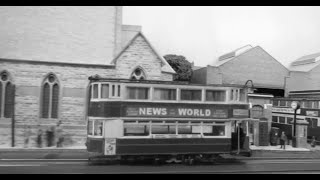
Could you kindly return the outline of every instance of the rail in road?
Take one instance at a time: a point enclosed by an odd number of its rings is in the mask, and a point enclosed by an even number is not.
[[[244,160],[240,163],[232,164],[234,163],[203,165],[198,165],[190,166],[179,164],[168,164],[159,166],[142,164],[143,165],[118,165],[120,164],[112,165],[89,166],[87,162],[75,161],[32,161],[0,161],[0,173],[9,174],[82,174],[181,174],[192,173],[190,174],[213,173],[222,173],[226,174],[233,173],[320,173],[320,160],[318,159],[313,160],[309,159],[303,160],[295,160],[290,159],[286,160]]]

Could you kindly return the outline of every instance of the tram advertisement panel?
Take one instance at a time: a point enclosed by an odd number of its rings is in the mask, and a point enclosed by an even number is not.
[[[102,117],[151,117],[174,118],[189,118],[226,119],[234,117],[237,118],[245,118],[249,117],[248,105],[241,105],[219,104],[197,104],[167,103],[153,103],[131,102],[91,102],[89,113],[89,116]]]
[[[169,117],[202,117],[221,118],[228,118],[228,110],[226,109],[215,109],[195,108],[182,108],[176,107],[172,108],[164,107],[127,107],[126,110],[126,116],[137,116],[141,117],[146,116],[150,117],[155,116],[160,117],[158,116]]]
[[[107,138],[105,140],[105,155],[115,155],[116,149],[116,139],[112,138],[113,139]]]

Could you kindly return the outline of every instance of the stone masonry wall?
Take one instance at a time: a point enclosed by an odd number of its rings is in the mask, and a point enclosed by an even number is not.
[[[85,120],[87,87],[89,82],[88,77],[92,75],[98,74],[103,77],[114,78],[115,69],[103,67],[66,66],[62,65],[38,64],[7,62],[0,61],[0,71],[5,70],[9,72],[16,87],[15,107],[16,137],[16,144],[20,147],[23,143],[23,129],[27,123],[32,126],[33,135],[32,139],[35,139],[36,134],[37,124],[40,124],[44,131],[50,126],[55,125],[60,120],[63,122],[62,127],[67,138],[66,139],[74,145],[84,145],[86,130],[86,120]],[[60,83],[60,91],[59,118],[57,119],[40,119],[40,105],[41,83],[49,72],[55,73]],[[0,118],[0,127],[2,128],[1,135],[0,144],[6,144],[11,141],[11,119]]]
[[[171,77],[167,75],[163,75],[161,72],[161,61],[149,45],[145,39],[141,36],[137,36],[136,38],[128,48],[123,52],[119,58],[116,63],[117,73],[117,77],[122,78],[128,79],[133,71],[138,67],[142,67],[145,73],[148,80],[172,80],[172,77]]]

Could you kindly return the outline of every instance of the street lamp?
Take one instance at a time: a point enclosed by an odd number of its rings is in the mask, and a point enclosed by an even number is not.
[[[298,102],[294,101],[291,103],[291,106],[294,111],[294,128],[293,126],[294,130],[293,133],[293,137],[292,141],[293,139],[292,146],[295,147],[296,147],[296,118],[297,110],[301,109],[300,108],[300,104]]]

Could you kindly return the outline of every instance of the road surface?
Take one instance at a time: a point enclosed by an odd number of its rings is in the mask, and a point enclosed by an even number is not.
[[[159,166],[148,164],[123,165],[118,164],[112,165],[88,165],[87,161],[81,160],[17,160],[0,160],[0,173],[3,174],[73,174],[164,174],[184,174],[189,173],[193,174],[208,173],[278,173],[320,173],[320,159],[288,159],[286,160],[241,160],[241,162],[227,163],[223,163],[211,165],[198,165],[190,166],[179,164],[168,164]]]

